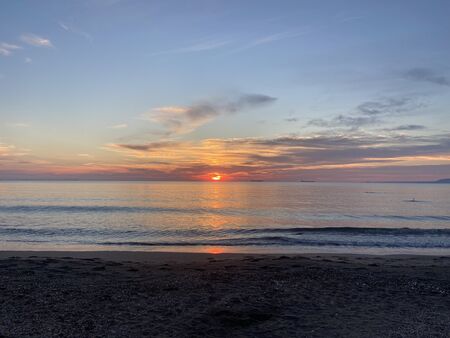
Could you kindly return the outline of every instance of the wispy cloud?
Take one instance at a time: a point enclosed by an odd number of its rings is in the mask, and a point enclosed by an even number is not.
[[[41,37],[37,35],[29,33],[21,35],[20,39],[24,42],[30,45],[38,47],[53,47],[52,43],[49,39]]]
[[[423,125],[412,124],[408,124],[406,125],[402,125],[392,128],[387,128],[383,130],[390,131],[413,131],[424,130],[427,128]]]
[[[407,79],[410,79],[416,81],[426,82],[438,85],[445,86],[450,86],[450,78],[445,75],[438,74],[431,69],[427,68],[412,68],[405,72],[404,75]]]
[[[328,128],[341,127],[355,129],[365,126],[385,123],[387,119],[409,114],[422,106],[410,98],[406,97],[402,97],[398,98],[387,98],[374,101],[368,101],[361,104],[356,107],[356,111],[345,114],[340,114],[331,118],[327,119],[322,118],[310,120],[307,124],[308,126],[323,127]]]
[[[15,158],[24,156],[28,154],[28,150],[26,149],[19,149],[15,146],[10,144],[1,143],[0,141],[0,161],[5,161],[14,160]]]
[[[26,57],[25,59],[24,57],[24,62],[29,64],[32,63],[32,59],[30,57]]]
[[[18,123],[7,123],[7,126],[21,128],[26,128],[30,127],[30,124],[26,123],[16,122]]]
[[[296,38],[305,34],[307,32],[303,30],[294,30],[292,31],[288,31],[271,34],[266,35],[255,38],[243,46],[236,49],[231,52],[232,53],[238,52],[263,45],[269,44],[284,40]]]
[[[90,0],[86,2],[88,3],[86,4],[90,5],[94,5],[107,7],[116,5],[123,1],[124,0]]]
[[[192,131],[216,117],[220,115],[230,114],[239,112],[245,109],[251,109],[260,107],[274,102],[276,98],[260,94],[241,94],[236,97],[230,98],[224,98],[213,100],[208,100],[195,103],[189,106],[182,107],[178,106],[169,106],[154,108],[149,114],[144,114],[143,118],[156,122],[164,126],[167,130],[168,134],[181,134],[188,133]]]
[[[398,98],[394,97],[395,98],[387,98],[375,101],[368,101],[361,104],[357,106],[357,109],[360,114],[368,116],[392,115],[396,115],[402,113],[411,109],[410,103],[412,102],[411,98],[406,97],[402,97]]]
[[[181,142],[171,141],[158,141],[156,142],[151,142],[140,144],[111,144],[107,145],[106,149],[116,149],[120,150],[123,149],[140,152],[152,152],[170,149],[182,144]]]
[[[342,12],[338,12],[335,17],[338,23],[344,23],[361,20],[366,18],[366,15],[364,15],[360,13],[352,11],[340,11]]]
[[[13,146],[4,144],[5,143],[0,143],[0,157],[9,156],[14,148]]]
[[[21,47],[17,45],[3,42],[1,43],[0,44],[0,55],[7,56],[11,55],[15,50],[21,49]]]
[[[128,127],[129,126],[125,123],[121,123],[123,124],[118,124],[108,127],[111,129],[124,129]]]
[[[272,34],[260,37],[251,42],[248,46],[248,47],[252,47],[256,46],[275,42],[287,39],[295,38],[304,34],[306,33],[302,31],[286,31],[288,32],[284,32]]]
[[[198,52],[209,51],[219,49],[233,42],[229,39],[223,39],[221,40],[205,40],[189,45],[179,48],[169,49],[152,53],[150,54],[154,56],[158,55],[171,54],[194,53]]]
[[[359,20],[361,20],[365,18],[365,16],[361,15],[353,15],[355,16],[350,16],[342,17],[339,19],[342,23],[354,21]]]
[[[90,42],[94,41],[93,40],[92,35],[70,24],[59,21],[58,24],[60,28],[67,32],[69,32],[80,36],[84,38]]]
[[[288,118],[283,119],[287,122],[298,122],[299,120],[299,119],[295,117],[292,117]]]

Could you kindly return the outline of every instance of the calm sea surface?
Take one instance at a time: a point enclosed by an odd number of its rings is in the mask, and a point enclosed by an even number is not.
[[[244,183],[216,182],[0,182],[0,250],[112,250],[230,252],[330,252],[405,253],[450,253],[450,185],[440,184],[350,184],[328,183],[280,183],[252,182]]]

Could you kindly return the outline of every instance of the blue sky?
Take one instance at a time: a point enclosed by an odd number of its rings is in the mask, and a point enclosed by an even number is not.
[[[450,24],[448,18],[450,3],[446,1],[173,1],[92,0],[88,1],[0,1],[0,154],[3,163],[0,178],[33,177],[147,179],[199,179],[218,171],[235,180],[261,176],[267,179],[294,179],[303,178],[351,180],[374,180],[438,178],[450,172],[449,151],[450,107]],[[328,152],[315,152],[316,144],[301,153],[305,146],[301,141],[330,139]],[[384,157],[359,150],[398,147],[402,149]],[[345,145],[347,152],[361,155],[339,160],[332,156],[342,150],[342,140],[353,140]],[[266,141],[290,138],[293,144],[280,147]],[[265,141],[268,148],[262,149],[260,143],[249,148],[249,140]],[[255,160],[251,152],[266,153],[266,158]],[[226,145],[233,140],[237,149],[232,151]],[[218,140],[222,143],[211,148],[211,140]]]

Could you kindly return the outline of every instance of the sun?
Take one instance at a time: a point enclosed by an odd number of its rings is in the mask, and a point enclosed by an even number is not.
[[[210,178],[212,179],[210,180],[216,181],[220,181],[222,178],[222,176],[218,174],[216,174]]]

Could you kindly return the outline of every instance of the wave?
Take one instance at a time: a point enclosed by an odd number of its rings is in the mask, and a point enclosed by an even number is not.
[[[7,213],[19,213],[23,214],[32,213],[84,213],[88,214],[95,213],[156,213],[199,214],[209,214],[232,215],[244,216],[248,215],[253,216],[266,216],[267,210],[260,210],[256,209],[249,211],[245,209],[226,209],[204,208],[188,208],[137,206],[119,206],[97,205],[92,206],[82,205],[0,205],[0,212]],[[375,215],[341,214],[311,214],[299,212],[298,210],[292,209],[280,212],[276,217],[294,217],[300,220],[325,220],[329,221],[336,220],[363,220],[408,221],[415,222],[432,221],[439,222],[450,221],[450,215]],[[273,215],[272,210],[269,214]]]
[[[57,242],[107,246],[140,246],[144,247],[149,246],[331,246],[390,248],[450,248],[450,229],[381,228],[332,227],[316,228],[292,227],[294,228],[258,228],[213,230],[201,229],[159,229],[145,230],[68,228],[0,228],[0,234],[5,241],[28,242]]]
[[[260,234],[284,234],[297,236],[317,234],[357,236],[365,235],[396,236],[450,236],[450,229],[446,228],[434,228],[430,229],[418,228],[379,228],[357,227],[322,227],[318,228],[306,227],[276,228],[245,228],[209,229],[150,229],[134,230],[106,228],[102,229],[78,228],[61,228],[51,227],[39,228],[17,227],[0,227],[0,234],[5,234],[9,233],[29,235],[68,235],[73,234],[78,236],[97,235],[132,236],[150,236],[148,235],[167,237],[165,236],[187,237],[233,235]]]
[[[174,208],[152,207],[123,206],[91,206],[59,205],[15,205],[11,206],[0,206],[0,212],[56,212],[79,213],[106,212],[108,213],[113,212],[126,212],[130,213],[139,212],[186,212],[185,209]]]
[[[360,235],[368,234],[371,235],[413,235],[417,236],[440,235],[446,235],[450,236],[450,229],[436,228],[431,228],[427,229],[421,228],[386,228],[352,227],[323,227],[317,228],[295,227],[293,228],[278,228],[256,229],[240,229],[237,231],[251,233],[256,232],[284,232],[300,234],[305,233],[318,233],[337,234]]]
[[[338,247],[395,248],[441,248],[450,249],[450,241],[440,242],[422,242],[418,243],[410,242],[407,243],[378,241],[355,241],[350,239],[345,241],[325,240],[302,240],[281,236],[268,236],[264,237],[223,239],[219,240],[185,241],[161,242],[127,241],[112,242],[96,242],[95,245],[114,246],[303,246]]]
[[[450,221],[450,216],[448,215],[407,215],[409,216],[403,215],[344,215],[345,217],[357,219],[377,219],[375,218],[382,219],[396,220],[407,221],[427,221],[431,220],[438,221]]]

